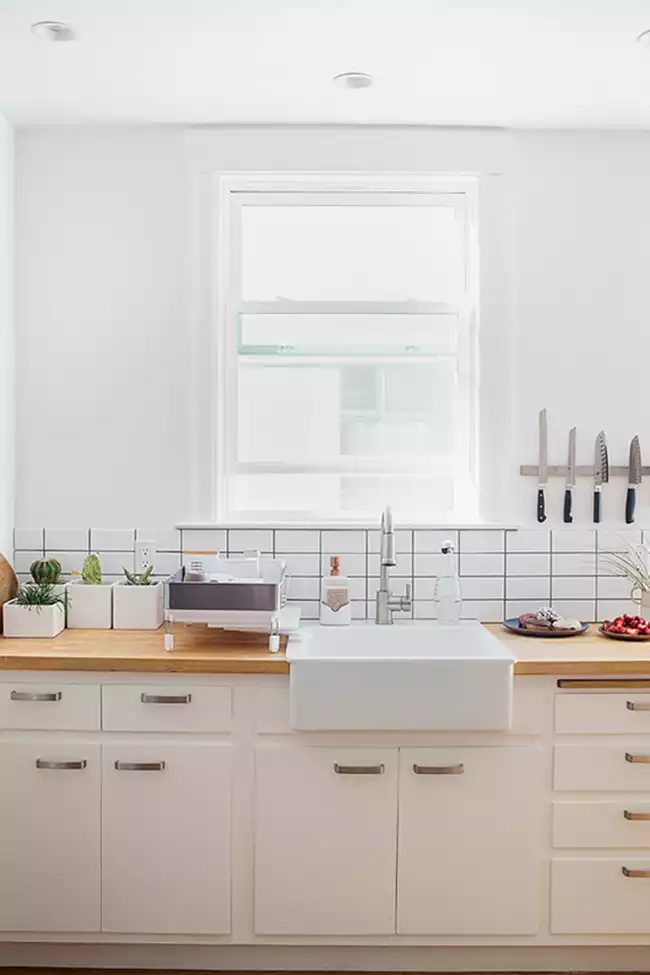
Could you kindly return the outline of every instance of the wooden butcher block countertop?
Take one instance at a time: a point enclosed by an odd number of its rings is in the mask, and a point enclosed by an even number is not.
[[[175,628],[176,650],[167,654],[163,648],[163,631],[67,630],[54,639],[8,639],[0,637],[0,670],[124,672],[202,674],[289,674],[289,665],[283,652],[270,654],[265,636],[229,633],[197,625],[188,626],[177,624]],[[498,624],[490,624],[487,628],[503,641],[516,658],[515,674],[587,677],[605,675],[650,675],[650,642],[625,642],[611,640],[600,636],[595,625],[582,636],[549,639],[522,637],[507,632]],[[395,622],[395,627],[410,625],[405,622]]]

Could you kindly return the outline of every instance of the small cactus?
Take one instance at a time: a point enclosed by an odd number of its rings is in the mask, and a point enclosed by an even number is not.
[[[55,558],[49,557],[35,560],[30,567],[30,572],[35,583],[40,584],[48,584],[53,585],[59,582],[62,569],[61,563]]]
[[[151,577],[153,570],[153,565],[149,565],[141,574],[130,572],[125,566],[123,569],[127,585],[134,586],[148,586],[152,584]]]
[[[84,584],[89,585],[100,585],[102,582],[102,573],[99,559],[96,554],[90,554],[85,558],[83,565],[81,575]]]

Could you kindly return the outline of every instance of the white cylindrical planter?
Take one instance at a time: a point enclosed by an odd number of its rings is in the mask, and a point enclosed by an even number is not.
[[[63,607],[59,604],[40,606],[28,606],[18,605],[14,599],[4,604],[3,611],[3,626],[4,636],[8,638],[54,638],[65,628],[65,615]]]
[[[68,603],[67,624],[69,628],[111,629],[112,625],[112,596],[113,588],[110,583],[104,583],[97,585],[87,585],[82,582],[73,581],[67,584],[66,588]]]
[[[113,625],[115,629],[157,629],[163,624],[163,587],[161,582],[147,586],[129,585],[121,581],[113,585]]]

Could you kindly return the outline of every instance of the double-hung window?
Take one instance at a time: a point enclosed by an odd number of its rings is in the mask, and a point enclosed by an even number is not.
[[[219,299],[219,434],[217,438],[218,516],[223,522],[337,522],[374,520],[387,502],[402,521],[429,521],[471,516],[475,510],[476,489],[477,323],[476,187],[474,179],[327,178],[288,176],[264,179],[222,179]]]

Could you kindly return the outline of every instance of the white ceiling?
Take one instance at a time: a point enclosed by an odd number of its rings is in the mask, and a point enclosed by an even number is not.
[[[634,43],[637,33],[650,27],[650,0],[0,0],[0,110],[19,124],[51,122],[282,123],[396,123],[584,127],[605,126],[650,127],[650,51]],[[43,19],[67,20],[79,33],[75,43],[51,43],[30,34],[30,23]],[[336,73],[353,70],[373,73],[376,83],[369,89],[341,92],[330,81]]]

